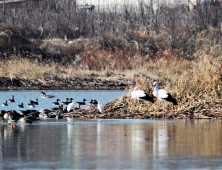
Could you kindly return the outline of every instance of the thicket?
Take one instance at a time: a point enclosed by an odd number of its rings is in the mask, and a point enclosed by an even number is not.
[[[135,78],[139,87],[151,94],[151,80],[158,79],[162,85],[171,92],[173,96],[177,96],[178,103],[183,104],[210,97],[217,98],[221,97],[222,76],[221,47],[221,23],[222,9],[220,3],[208,4],[198,4],[190,11],[187,6],[183,5],[171,7],[160,5],[156,11],[153,10],[152,4],[142,4],[137,8],[130,5],[125,5],[120,11],[111,9],[101,10],[97,9],[87,12],[76,5],[75,1],[67,0],[50,0],[46,1],[28,1],[13,7],[5,5],[4,11],[0,13],[1,23],[0,28],[1,72],[1,76],[20,77],[27,77],[56,76],[63,77],[84,76],[113,78],[121,75],[125,78]]]
[[[137,8],[129,4],[125,4],[120,10],[110,9],[100,9],[96,7],[93,11],[88,11],[76,5],[75,0],[49,0],[45,1],[28,1],[17,4],[6,4],[0,7],[0,22],[6,26],[0,26],[1,52],[14,52],[29,51],[34,48],[31,44],[30,39],[36,39],[41,40],[59,38],[75,39],[82,38],[88,38],[93,39],[97,42],[91,42],[101,50],[116,54],[122,53],[122,57],[127,58],[137,54],[141,56],[149,55],[152,56],[161,50],[167,50],[175,51],[179,50],[180,55],[184,58],[192,58],[194,53],[204,45],[220,44],[221,34],[221,21],[222,9],[220,3],[202,4],[195,5],[193,9],[189,10],[188,6],[182,5],[174,7],[170,7],[163,5],[159,5],[157,10],[154,11],[152,3],[148,4],[141,3]],[[58,58],[62,56],[75,59],[77,54],[82,54],[88,50],[88,43],[84,44],[61,47],[57,50],[63,53],[59,56],[55,51],[54,58]],[[46,52],[47,45],[44,45],[44,48],[36,50],[32,53],[40,53],[40,50]],[[37,47],[43,42],[38,40]],[[43,56],[45,57],[50,54],[47,53]],[[202,38],[207,38],[207,43],[204,39]],[[204,36],[200,35],[202,32]]]

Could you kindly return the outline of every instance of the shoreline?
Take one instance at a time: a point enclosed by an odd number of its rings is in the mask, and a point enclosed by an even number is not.
[[[0,77],[0,91],[11,90],[125,90],[125,89],[135,85],[136,84],[134,80],[105,80],[101,79],[85,78],[65,78],[63,79],[55,77],[43,78],[34,78],[30,79],[18,78]]]

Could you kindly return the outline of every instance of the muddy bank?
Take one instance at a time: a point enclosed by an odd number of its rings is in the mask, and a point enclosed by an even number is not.
[[[8,77],[0,77],[0,90],[56,90],[60,89],[67,90],[65,89],[82,90],[123,90],[128,87],[130,86],[134,86],[136,81],[132,80],[122,80],[120,79],[116,81],[111,81],[99,79],[87,78],[67,78],[63,79],[55,77],[51,78],[42,78],[28,79],[12,78],[12,79]]]
[[[69,116],[77,118],[89,118],[96,119],[94,118],[108,119],[112,118],[121,119],[154,119],[161,118],[165,115],[165,119],[216,119],[218,118],[221,119],[222,111],[222,99],[212,100],[212,99],[201,101],[190,103],[189,105],[178,107],[178,108],[174,110],[154,111],[147,111],[146,109],[138,107],[136,108],[131,108],[130,106],[130,102],[129,95],[124,95],[126,96],[123,96],[119,99],[114,100],[104,105],[105,109],[104,113],[100,113],[96,107],[97,106],[74,110],[75,111],[69,113],[65,113],[66,118],[67,117]]]

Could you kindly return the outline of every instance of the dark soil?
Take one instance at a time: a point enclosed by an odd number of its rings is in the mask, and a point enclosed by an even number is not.
[[[65,89],[82,90],[124,90],[124,89],[135,85],[135,81],[133,80],[123,80],[111,81],[99,79],[87,78],[67,78],[63,79],[55,77],[51,78],[52,77],[46,78],[25,79],[16,78],[2,77],[0,77],[0,90],[51,90],[60,89],[67,90]]]

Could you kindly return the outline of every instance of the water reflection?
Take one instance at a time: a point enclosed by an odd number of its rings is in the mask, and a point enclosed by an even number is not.
[[[40,123],[31,125],[19,124],[17,128],[11,129],[5,124],[0,126],[0,169],[29,168],[50,168],[92,169],[109,168],[122,169],[127,168],[158,169],[203,168],[222,168],[220,163],[222,160],[222,137],[221,130],[222,126],[220,120],[193,120],[171,121],[131,120],[92,120],[86,121],[80,120],[70,121],[64,120],[44,120]]]

